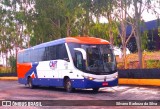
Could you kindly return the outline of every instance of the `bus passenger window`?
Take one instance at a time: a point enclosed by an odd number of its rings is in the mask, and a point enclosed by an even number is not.
[[[19,53],[18,56],[18,61],[19,63],[23,63],[23,53]]]
[[[38,55],[38,50],[36,49],[32,50],[31,51],[32,56],[31,54],[30,56],[30,61],[33,62],[37,62],[39,60],[37,60],[39,53]]]
[[[50,46],[49,49],[49,60],[55,60],[56,58],[56,46]]]
[[[56,57],[57,59],[68,60],[69,62],[69,60],[66,48],[64,44],[59,44],[61,45],[57,45],[56,50]]]
[[[30,52],[29,51],[25,51],[23,59],[24,63],[26,63],[30,62]]]
[[[43,61],[44,51],[45,53],[45,48],[41,48],[39,49],[38,50],[38,61]]]

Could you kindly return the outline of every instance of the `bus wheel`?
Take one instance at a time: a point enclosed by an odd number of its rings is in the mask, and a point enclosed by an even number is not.
[[[32,78],[30,76],[28,79],[28,84],[29,88],[32,88],[30,89],[34,88],[34,86],[32,82]]]
[[[65,81],[65,88],[67,92],[71,93],[73,90],[71,82],[69,78],[68,77]]]
[[[93,88],[93,92],[98,92],[99,90],[99,88]]]

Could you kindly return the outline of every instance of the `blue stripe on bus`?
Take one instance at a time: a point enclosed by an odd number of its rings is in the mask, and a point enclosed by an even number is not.
[[[59,79],[55,78],[54,79],[50,78],[34,78],[32,79],[32,83],[33,85],[44,86],[50,86],[63,87],[63,79]],[[27,84],[27,78],[20,78],[19,77],[18,82],[23,84]]]
[[[39,63],[32,63],[32,67],[25,75],[26,78],[32,74],[34,72],[36,79],[38,76],[37,77],[37,72],[36,67],[37,67]]]
[[[56,40],[55,40],[48,42],[37,45],[27,49],[25,50],[33,50],[31,49],[35,48],[33,49],[42,48],[55,45],[62,44],[66,43],[66,39],[64,38]]]
[[[102,82],[97,82],[86,79],[74,79],[76,80],[72,80],[72,86],[75,88],[99,88],[104,87],[117,86],[118,84],[118,79],[112,80],[114,81],[108,81],[107,83],[109,84],[106,86],[101,85],[104,83]]]
[[[63,87],[63,79],[59,79],[55,78],[54,79],[46,78],[48,79],[44,78],[41,78],[37,79],[39,78],[34,78],[33,81],[34,86],[35,85],[46,86],[50,86]]]
[[[27,84],[27,78],[18,78],[18,82],[22,84]]]
[[[104,87],[117,86],[118,84],[118,79],[116,79],[112,81],[106,82],[109,84],[106,86],[101,85],[104,83],[102,82],[97,82],[85,79],[71,79],[73,89],[74,88],[99,88]],[[33,78],[33,85],[45,86],[49,86],[62,87],[64,86],[64,82],[63,82],[64,80],[63,79],[53,78],[55,79],[51,78]],[[18,79],[19,83],[25,84],[27,83],[27,79],[23,78],[24,79],[20,78]]]

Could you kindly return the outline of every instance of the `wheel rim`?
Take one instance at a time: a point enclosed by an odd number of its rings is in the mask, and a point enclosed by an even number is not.
[[[65,83],[65,88],[67,92],[72,92],[73,89],[72,86],[70,79],[67,79]]]
[[[32,87],[32,79],[30,77],[29,80],[28,84],[31,89]]]

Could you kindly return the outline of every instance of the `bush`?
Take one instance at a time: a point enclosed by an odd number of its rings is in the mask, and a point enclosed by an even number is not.
[[[119,62],[118,64],[117,62],[117,68],[120,69],[124,69],[124,63],[123,62]]]
[[[16,58],[14,56],[10,56],[9,59],[9,63],[11,67],[11,72],[15,72],[16,70]]]
[[[160,68],[160,60],[147,60],[146,63],[146,68]]]

